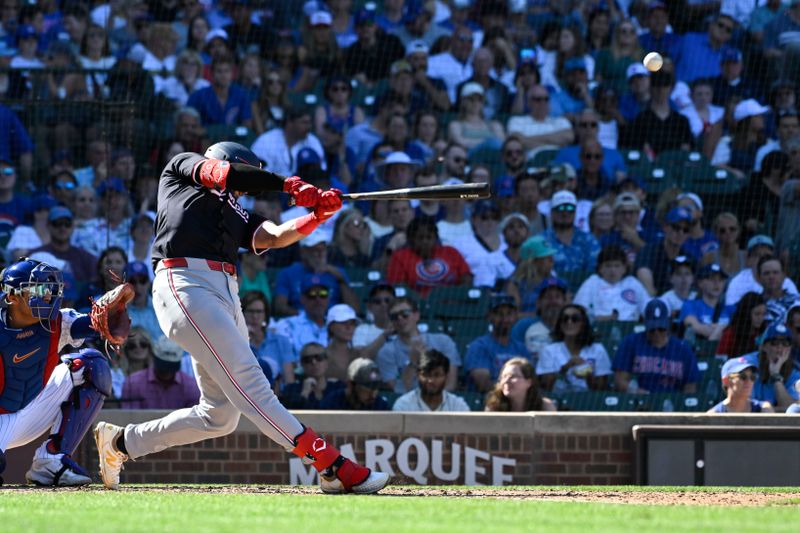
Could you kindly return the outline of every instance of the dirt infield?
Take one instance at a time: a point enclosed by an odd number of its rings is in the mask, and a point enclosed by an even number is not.
[[[410,497],[487,498],[545,501],[564,501],[621,504],[713,506],[749,506],[784,505],[800,506],[800,493],[725,490],[643,491],[618,489],[578,490],[566,488],[543,489],[539,488],[526,489],[522,488],[505,489],[484,487],[466,488],[403,486],[390,486],[381,491],[382,496]],[[123,485],[120,492],[147,492],[225,494],[257,494],[320,495],[319,488],[309,486],[181,486]],[[11,491],[16,493],[51,491],[81,491],[92,492],[103,491],[102,487],[64,488],[52,489],[27,486],[4,486],[0,492]]]

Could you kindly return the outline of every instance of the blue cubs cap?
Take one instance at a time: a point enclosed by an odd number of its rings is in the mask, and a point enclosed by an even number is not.
[[[131,279],[135,277],[144,277],[149,279],[149,271],[145,263],[141,261],[132,261],[127,264],[124,271],[126,279]]]
[[[770,341],[775,339],[784,338],[791,340],[791,334],[786,326],[782,323],[771,323],[761,337],[759,345],[763,344],[765,342]]]
[[[708,264],[702,267],[697,274],[697,279],[706,279],[711,277],[715,275],[720,275],[723,279],[727,279],[730,276],[721,268],[720,264],[715,263],[711,264]]]
[[[692,217],[688,210],[682,207],[677,207],[670,209],[665,218],[666,222],[670,224],[675,224],[681,222],[685,222],[689,223],[692,222]]]
[[[306,165],[317,164],[317,165],[321,164],[321,159],[318,153],[310,148],[303,148],[298,152],[297,159],[297,166],[298,168],[302,167]]]
[[[565,294],[568,290],[568,286],[566,282],[556,277],[552,277],[545,278],[536,288],[536,293],[537,291],[540,297],[547,289],[552,288],[556,288],[561,289]]]
[[[648,302],[645,308],[644,314],[646,330],[661,329],[669,329],[670,325],[670,313],[668,307],[664,301],[658,298],[654,298]]]
[[[73,215],[71,211],[66,207],[62,206],[55,206],[50,209],[48,217],[48,222],[53,222],[60,219],[66,219],[73,220]]]
[[[311,289],[315,287],[321,287],[327,289],[330,295],[332,288],[322,277],[317,274],[305,274],[302,280],[300,287],[301,293],[306,293]]]
[[[741,62],[743,57],[741,51],[736,48],[730,47],[726,47],[722,52],[720,58],[720,62]]]
[[[504,306],[508,306],[512,307],[516,309],[517,305],[515,299],[510,295],[506,293],[497,293],[491,296],[489,304],[489,309],[492,311],[500,307]]]
[[[354,19],[354,25],[359,26],[363,24],[369,23],[371,24],[375,22],[376,16],[376,12],[374,9],[370,9],[362,8],[355,14]]]
[[[725,362],[721,369],[721,377],[725,378],[732,374],[738,373],[748,368],[758,368],[757,363],[747,356],[739,356],[741,357],[732,358]]]
[[[98,196],[103,196],[109,191],[114,191],[123,193],[127,193],[127,190],[123,182],[120,178],[116,177],[108,177],[98,186],[97,190]]]
[[[46,194],[39,194],[32,199],[32,207],[34,211],[44,210],[48,210],[48,211],[58,204],[57,200],[51,196]]]

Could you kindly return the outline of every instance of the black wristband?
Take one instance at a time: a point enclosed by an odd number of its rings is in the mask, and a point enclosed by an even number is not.
[[[237,163],[232,163],[227,178],[226,188],[232,190],[250,193],[267,192],[283,192],[285,177],[266,170],[262,170],[247,164]]]
[[[770,376],[770,383],[774,384],[779,382],[782,383],[784,382],[784,377],[780,374],[773,374],[771,375]]]

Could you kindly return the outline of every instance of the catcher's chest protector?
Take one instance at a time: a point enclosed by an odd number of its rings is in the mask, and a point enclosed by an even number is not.
[[[0,322],[0,353],[2,360],[0,367],[0,413],[8,413],[20,411],[39,394],[48,380],[54,368],[59,362],[57,345],[60,334],[61,317],[50,325],[54,333],[47,332],[39,323],[20,329],[12,329]]]

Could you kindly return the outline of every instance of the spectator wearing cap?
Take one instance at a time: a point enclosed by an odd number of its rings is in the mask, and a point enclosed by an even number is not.
[[[380,369],[380,377],[387,388],[397,393],[406,393],[417,386],[417,370],[421,355],[428,349],[435,349],[444,354],[450,361],[445,388],[449,391],[456,389],[461,359],[454,341],[447,334],[421,330],[419,326],[420,314],[417,302],[410,297],[399,297],[394,299],[389,308],[389,316],[395,335],[385,342],[378,352],[376,359],[377,364]]]
[[[516,300],[521,316],[526,317],[535,315],[539,289],[543,281],[555,276],[553,269],[555,256],[557,252],[542,235],[534,235],[523,242],[520,248],[520,260],[513,273],[506,284],[504,290]]]
[[[433,219],[423,217],[414,219],[407,228],[407,245],[394,252],[391,256],[387,270],[387,280],[391,283],[404,283],[423,296],[427,296],[434,287],[458,285],[471,286],[473,281],[473,275],[468,265],[459,251],[451,246],[440,244],[437,226]]]
[[[268,27],[258,22],[254,21],[253,16],[254,8],[259,4],[251,0],[236,0],[232,5],[229,12],[232,22],[223,28],[229,36],[231,47],[237,56],[241,57],[247,53],[259,53],[263,58],[278,41],[278,35]]]
[[[13,258],[25,256],[33,249],[37,248],[50,242],[50,233],[48,221],[50,211],[57,203],[53,197],[45,194],[40,194],[33,198],[31,204],[32,218],[31,225],[19,225],[14,229],[8,242],[5,247]]]
[[[590,320],[585,308],[574,303],[563,307],[559,313],[555,327],[552,333],[553,342],[544,347],[536,365],[536,372],[543,391],[572,392],[606,389],[608,376],[612,375],[611,361],[603,345],[595,341]]]
[[[97,189],[101,206],[101,216],[89,220],[76,229],[72,238],[73,244],[96,256],[109,246],[117,246],[126,251],[131,238],[131,231],[132,219],[130,215],[132,210],[130,195],[122,180],[113,176],[105,179]]]
[[[299,166],[302,152],[310,149],[313,153],[304,154],[307,163],[315,155],[322,169],[326,169],[324,158],[324,150],[320,141],[312,132],[312,125],[311,110],[305,107],[293,107],[286,110],[283,126],[274,128],[262,134],[252,143],[251,150],[264,164],[264,168],[282,175],[295,175]]]
[[[395,331],[392,322],[389,317],[389,310],[395,298],[395,291],[392,285],[383,282],[379,282],[370,289],[365,303],[366,309],[366,319],[356,327],[353,338],[353,345],[363,357],[374,359],[379,351]]]
[[[494,120],[486,120],[484,111],[485,91],[482,85],[473,80],[462,85],[460,89],[457,118],[448,124],[448,141],[460,144],[469,150],[481,145],[486,147],[499,146],[505,138],[505,133],[501,124]]]
[[[134,297],[128,305],[128,312],[133,326],[141,326],[146,332],[155,343],[164,336],[154,311],[151,293],[151,285],[150,272],[147,265],[140,261],[131,261],[125,266],[124,279],[133,285]]]
[[[37,52],[39,35],[33,25],[27,24],[20,24],[16,30],[17,53],[12,58],[8,66],[12,69],[41,69],[45,67],[44,63],[39,57]],[[27,79],[29,74],[23,74],[23,79]],[[29,91],[32,87],[28,81],[27,83]]]
[[[528,354],[524,344],[513,339],[511,335],[512,328],[518,319],[518,307],[513,296],[503,293],[499,293],[491,297],[487,316],[487,320],[491,326],[490,331],[472,341],[467,347],[465,359],[465,368],[469,376],[472,387],[479,392],[488,392],[499,376],[501,368],[510,359],[517,357],[528,358]]]
[[[488,269],[491,277],[486,286],[496,287],[507,283],[522,260],[522,244],[530,237],[530,232],[527,218],[519,212],[512,212],[504,217],[499,224],[499,230],[507,247],[492,251],[487,258]]]
[[[215,58],[234,54],[230,44],[230,37],[224,29],[220,28],[215,28],[207,32],[203,40],[203,49],[199,50],[202,54],[206,66],[209,66]],[[210,69],[207,70],[206,76],[210,73]]]
[[[638,322],[650,297],[645,288],[635,277],[629,274],[629,266],[625,252],[620,246],[610,245],[601,250],[597,262],[597,272],[588,277],[580,286],[574,298],[573,303],[583,306],[591,322],[613,320]]]
[[[741,178],[748,177],[754,167],[757,149],[766,141],[765,126],[765,115],[769,110],[768,106],[764,106],[754,99],[747,99],[740,102],[736,105],[733,114],[735,125],[732,135],[726,135],[720,138],[711,159],[712,164],[725,167]]]
[[[592,109],[585,109],[576,115],[574,124],[576,137],[576,143],[559,149],[553,161],[554,164],[568,163],[579,172],[582,167],[583,162],[580,156],[582,144],[590,140],[599,142],[599,132],[600,118],[597,112]],[[618,150],[601,146],[602,156],[600,160],[603,173],[615,181],[622,179],[627,175],[627,169],[623,158]]]
[[[699,338],[718,341],[723,331],[731,319],[735,308],[731,306],[726,306],[724,300],[724,286],[729,277],[719,264],[713,263],[701,267],[697,274],[697,285],[700,293],[696,298],[685,302],[681,310],[678,320],[686,329],[689,336],[689,329]]]
[[[670,96],[676,81],[672,74],[662,69],[650,75],[651,95],[651,100],[648,108],[639,113],[626,131],[626,139],[623,145],[632,148],[643,150],[649,154],[656,155],[665,150],[688,150],[692,144],[693,140],[688,120],[672,108]]]
[[[344,49],[344,62],[346,73],[360,83],[372,86],[380,80],[388,77],[390,65],[395,61],[402,59],[405,54],[404,44],[395,36],[385,32],[378,27],[375,22],[376,13],[374,9],[369,9],[365,6],[355,14],[354,23],[357,40]],[[336,24],[336,13],[334,13],[334,28],[341,27]],[[341,43],[340,47],[344,48]]]
[[[768,325],[766,321],[766,304],[762,295],[754,292],[745,294],[736,306],[730,322],[724,330],[717,346],[716,353],[717,357],[733,358],[753,352],[758,350],[757,340],[764,332]],[[793,342],[797,336],[795,331],[791,328],[792,318],[791,310],[786,324],[792,331]]]
[[[671,288],[667,291],[662,293],[659,298],[665,302],[670,310],[672,318],[674,319],[673,329],[677,331],[680,326],[678,321],[683,305],[688,301],[697,298],[697,292],[693,290],[695,275],[695,264],[687,255],[679,255],[670,262],[669,271],[669,283]]]
[[[695,145],[700,146],[707,143],[704,147],[714,142],[713,138],[721,133],[722,123],[725,113],[725,108],[711,103],[714,95],[713,86],[710,80],[706,78],[698,78],[691,83],[691,104],[681,109],[680,113],[687,118],[693,136],[695,140]]]
[[[689,212],[692,218],[689,235],[683,247],[686,253],[695,260],[698,264],[709,264],[713,259],[714,254],[719,247],[719,243],[714,234],[703,226],[703,214],[704,206],[700,196],[692,192],[681,192],[677,197],[678,206],[683,208]]]
[[[234,82],[234,74],[235,62],[232,56],[226,55],[219,55],[212,60],[211,69],[211,86],[193,92],[189,97],[187,105],[198,110],[204,126],[215,125],[242,125],[252,129],[253,124],[251,102],[245,90]]]
[[[721,56],[720,75],[711,79],[713,94],[713,103],[718,106],[725,107],[732,101],[738,101],[760,97],[759,92],[750,79],[743,75],[744,68],[742,52],[738,48],[728,47],[723,50]]]
[[[595,79],[612,88],[619,94],[623,94],[626,90],[626,74],[627,68],[630,64],[641,60],[644,54],[637,37],[636,28],[630,20],[623,20],[614,27],[610,45],[598,51],[596,57]]]
[[[298,314],[301,308],[302,300],[301,295],[304,291],[303,286],[312,281],[321,284],[330,291],[330,304],[347,303],[353,307],[358,308],[358,299],[348,285],[349,281],[341,269],[330,264],[327,259],[329,234],[323,231],[300,240],[300,261],[280,271],[276,280],[274,308],[277,316],[289,316]]]
[[[33,143],[25,127],[15,112],[9,107],[4,104],[0,103],[0,123],[7,126],[0,128],[0,171],[9,167],[14,168],[12,162],[17,161],[19,168],[19,175],[25,180],[31,175]],[[5,187],[0,186],[0,214],[5,211],[5,205],[9,200],[6,196]],[[9,179],[0,177],[0,183]]]
[[[360,355],[359,351],[354,348],[352,342],[355,330],[359,321],[353,308],[345,304],[338,304],[329,308],[326,315],[326,327],[328,331],[328,343],[326,349],[329,364],[328,375],[337,379],[346,380],[348,364]]]
[[[659,52],[662,56],[674,57],[681,43],[681,36],[672,31],[669,22],[669,13],[665,3],[658,1],[651,1],[647,7],[646,16],[644,21],[646,29],[639,35],[639,41],[643,50]]]
[[[777,138],[773,138],[767,139],[765,143],[759,147],[755,157],[754,171],[761,173],[762,179],[766,179],[765,173],[762,170],[762,165],[766,156],[771,153],[779,151],[789,154],[787,146],[790,139],[797,137],[800,132],[800,119],[796,110],[785,110],[772,113],[775,117]],[[752,198],[758,196],[747,196],[745,197]]]
[[[338,388],[327,392],[319,404],[318,408],[325,410],[377,411],[387,411],[392,408],[379,392],[382,387],[381,374],[378,367],[374,361],[364,358],[357,358],[351,362],[347,369],[347,379],[345,388]]]
[[[439,39],[450,35],[450,31],[434,22],[433,20],[436,8],[435,2],[428,0],[408,0],[404,2],[403,11],[402,25],[388,32],[399,38],[403,45],[406,46],[411,42],[417,40],[424,42],[430,47]]]
[[[773,255],[775,251],[774,241],[768,235],[756,235],[748,241],[747,246],[746,267],[733,277],[728,284],[726,292],[726,305],[736,305],[745,293],[750,292],[763,293],[764,289],[756,274],[760,260],[764,257]],[[785,277],[782,288],[787,294],[798,294],[797,288],[791,278]]]
[[[768,402],[775,407],[776,412],[783,412],[790,406],[800,399],[800,391],[797,384],[800,379],[800,370],[794,369],[791,354],[792,337],[787,327],[781,322],[774,322],[768,326],[761,340],[758,351],[745,356],[758,370],[758,378],[753,386],[752,398],[761,401]]]
[[[623,192],[616,196],[613,206],[613,213],[614,225],[609,233],[601,237],[600,242],[602,247],[613,245],[620,246],[625,252],[630,265],[634,264],[637,254],[646,245],[647,237],[641,225],[641,203],[636,194],[631,192]]]
[[[616,353],[613,361],[616,389],[621,392],[644,394],[662,392],[676,392],[691,393],[696,392],[699,375],[696,357],[690,346],[670,333],[670,313],[666,303],[655,297],[646,306],[644,315],[646,332],[628,334],[623,340]],[[636,385],[631,385],[635,379]]]
[[[712,77],[720,75],[720,68],[721,58],[728,45],[737,26],[736,22],[731,16],[720,12],[710,23],[706,32],[689,32],[684,35],[673,57],[675,61],[677,79],[689,83],[700,77]]]
[[[297,352],[288,337],[275,331],[276,327],[272,320],[269,302],[261,291],[246,291],[241,298],[241,307],[251,349],[263,371],[277,393],[283,385],[293,383],[295,379],[294,367],[298,361]]]
[[[551,206],[550,212],[552,227],[545,230],[543,234],[549,245],[557,251],[554,257],[556,271],[560,273],[589,272],[593,271],[596,265],[597,257],[600,251],[600,246],[594,236],[589,233],[577,228],[575,224],[577,204],[577,199],[573,193],[565,189],[554,194],[550,202]]]
[[[149,367],[131,374],[124,382],[122,390],[122,409],[171,409],[188,408],[197,405],[200,399],[200,392],[194,378],[180,370],[181,362],[184,353],[182,348],[163,336],[155,343],[152,362]]]
[[[456,102],[458,85],[467,80],[473,75],[473,67],[470,60],[473,50],[474,38],[472,29],[465,25],[459,25],[453,30],[448,49],[429,58],[428,65],[428,75],[442,80],[447,88],[448,96],[452,104]]]
[[[50,209],[47,220],[50,237],[50,243],[32,249],[30,253],[46,252],[69,264],[69,269],[73,274],[80,285],[79,290],[95,277],[97,258],[84,250],[71,244],[71,240],[74,230],[74,220],[72,212],[64,206],[55,206]]]
[[[766,301],[767,309],[766,319],[771,323],[783,323],[789,310],[796,305],[800,305],[800,295],[791,292],[783,286],[787,278],[782,261],[775,255],[766,255],[758,260],[756,270],[757,280],[763,288],[763,295]]]
[[[619,98],[618,110],[627,123],[633,122],[633,121],[639,113],[649,108],[651,97],[650,72],[640,61],[629,64],[626,70],[627,90],[623,92]]]
[[[554,107],[560,109],[564,116],[573,120],[579,112],[594,106],[592,94],[589,88],[589,78],[587,59],[583,57],[571,57],[564,60],[562,88],[553,94]],[[562,32],[571,30],[564,28]]]
[[[752,399],[754,384],[758,379],[758,368],[749,357],[741,356],[727,360],[721,370],[721,379],[726,398],[715,405],[706,412],[711,413],[771,413],[775,410],[769,402]]]
[[[345,382],[328,376],[328,357],[324,346],[315,342],[311,342],[302,347],[299,360],[302,370],[302,379],[284,386],[280,395],[282,403],[289,409],[318,409],[320,402],[326,394],[345,388]]]
[[[465,401],[459,396],[446,391],[445,387],[450,366],[450,361],[444,354],[434,349],[428,349],[421,354],[417,371],[417,378],[418,386],[412,390],[397,398],[392,408],[393,411],[408,412],[465,412],[470,410]]]
[[[526,98],[531,112],[527,115],[515,115],[510,118],[507,125],[507,133],[519,135],[528,154],[529,158],[534,156],[537,152],[543,149],[557,149],[572,143],[574,136],[572,126],[566,118],[550,116],[550,93],[543,85],[535,85],[529,89]]]
[[[467,84],[474,83],[478,84],[483,90],[483,117],[490,120],[495,119],[501,114],[506,112],[510,104],[510,95],[508,87],[502,82],[495,79],[496,64],[494,52],[488,47],[482,47],[475,50],[472,59],[473,72],[472,76],[457,86],[457,92],[458,98],[455,104],[456,109],[461,109],[461,103],[464,88]]]
[[[425,110],[434,109],[440,111],[446,111],[450,109],[451,105],[447,92],[446,86],[442,80],[428,75],[429,46],[423,41],[415,40],[406,44],[406,55],[403,63],[410,67],[410,72],[403,68],[394,67],[397,63],[393,64],[392,75],[389,80],[390,88],[396,92],[401,92],[407,86],[410,80],[409,109],[412,114],[417,114]],[[403,76],[410,75],[411,79],[406,81]]]
[[[663,237],[658,240],[648,243],[637,255],[634,270],[637,276],[652,297],[669,289],[669,265],[676,257],[685,253],[683,248],[691,229],[692,217],[688,210],[682,207],[674,207],[667,212],[662,225]]]
[[[317,342],[326,347],[328,340],[328,334],[326,322],[327,311],[330,305],[332,290],[319,275],[312,275],[303,279],[300,285],[300,310],[297,314],[280,319],[275,323],[275,332],[290,338],[295,353],[299,353],[303,346],[309,342]]]

